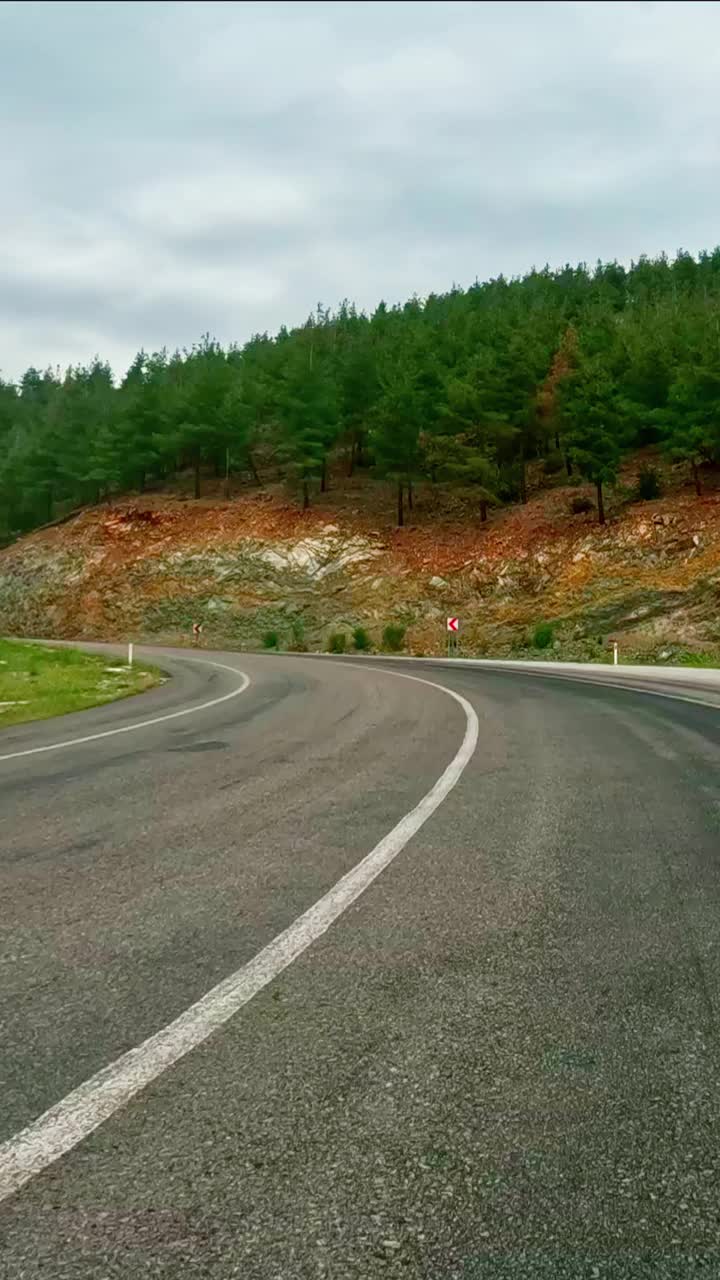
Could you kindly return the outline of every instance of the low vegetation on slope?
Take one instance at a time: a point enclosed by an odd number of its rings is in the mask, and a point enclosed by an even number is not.
[[[720,494],[713,488],[700,498],[684,482],[684,471],[647,452],[628,459],[608,496],[608,524],[601,526],[578,498],[590,500],[591,491],[529,469],[529,501],[494,513],[486,524],[472,518],[472,506],[455,492],[425,481],[416,488],[412,524],[398,530],[388,518],[384,486],[357,474],[350,479],[336,472],[322,503],[304,512],[284,496],[282,488],[252,489],[230,501],[217,496],[195,501],[178,493],[152,494],[89,509],[72,520],[32,534],[0,553],[0,627],[18,634],[99,639],[130,637],[174,644],[190,643],[193,621],[203,624],[203,642],[210,647],[383,650],[387,627],[401,628],[403,649],[413,653],[442,653],[447,641],[446,616],[461,615],[460,647],[465,653],[607,660],[609,645],[617,639],[623,659],[677,661],[690,654],[712,662],[720,649]],[[640,478],[650,468],[659,476],[661,497],[640,499]]]
[[[144,691],[160,681],[160,672],[140,664],[131,666],[70,648],[51,648],[39,645],[0,640],[0,727],[21,722],[42,719],[84,709]]]

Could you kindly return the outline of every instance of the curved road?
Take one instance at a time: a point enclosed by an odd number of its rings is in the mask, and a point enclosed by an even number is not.
[[[720,1276],[720,1060],[720,712],[712,708],[569,680],[467,668],[162,651],[173,681],[145,696],[57,721],[5,730],[0,745],[0,1276],[17,1280],[162,1276],[292,1280],[400,1277],[512,1279]],[[372,852],[379,860],[360,897],[344,878]],[[47,1132],[86,1125],[55,1159]],[[237,1002],[193,1040],[188,1021],[215,1017],[221,1000]],[[87,1120],[103,1089],[115,1098],[97,1129]],[[141,1071],[122,1106],[116,1076]],[[42,1152],[35,1176],[15,1175]]]

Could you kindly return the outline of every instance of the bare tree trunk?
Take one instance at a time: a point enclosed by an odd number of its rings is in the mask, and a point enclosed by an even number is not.
[[[524,447],[523,448],[520,460],[520,499],[522,504],[526,504],[528,500],[527,487],[526,467]]]
[[[310,506],[310,501],[309,488],[307,479],[303,479],[303,510],[307,510]]]
[[[347,473],[349,479],[354,475],[355,462],[356,442],[354,438],[351,443],[351,447],[349,457],[348,469]]]
[[[230,452],[229,447],[226,448],[225,465],[224,490],[224,496],[226,500],[230,498]]]
[[[698,496],[702,496],[702,485],[699,466],[695,461],[691,463],[696,495]]]
[[[327,492],[327,464],[325,458],[323,458],[321,470],[320,485],[320,492],[323,493]]]
[[[262,483],[256,467],[253,455],[251,450],[248,450],[248,463],[255,482],[259,485]]]
[[[197,456],[194,461],[194,495],[195,499],[199,499],[201,495],[200,466],[200,460]]]
[[[597,499],[599,523],[603,525],[606,523],[602,483],[600,480],[596,482]]]
[[[413,509],[413,490],[412,477],[409,477],[407,483],[407,487],[408,507],[411,512]]]
[[[484,499],[480,499],[480,512],[481,522],[486,522],[488,517],[488,502]]]
[[[403,483],[398,480],[397,497],[398,504],[397,509],[397,519],[398,527],[404,527],[404,521],[403,490]]]
[[[572,475],[572,463],[570,457],[566,455],[565,460],[565,464],[566,470],[568,477]]]

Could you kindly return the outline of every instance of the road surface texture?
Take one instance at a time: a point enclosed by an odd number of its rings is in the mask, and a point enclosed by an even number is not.
[[[487,669],[203,653],[199,663],[166,652],[156,658],[175,678],[143,698],[0,734],[0,1190],[15,1135],[123,1055],[169,1025],[319,901],[426,796],[461,747],[471,713],[441,690],[401,677],[408,671],[460,693],[477,714],[480,740],[455,786],[360,897],[238,1012],[58,1159],[54,1159],[0,1203],[0,1274],[4,1280],[131,1280],[146,1276],[257,1280],[371,1280],[375,1277],[474,1280],[720,1276],[720,710],[617,688]],[[90,737],[55,751],[35,748]],[[145,727],[98,737],[142,720]]]

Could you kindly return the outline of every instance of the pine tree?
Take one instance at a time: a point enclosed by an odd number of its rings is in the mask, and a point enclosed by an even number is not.
[[[581,475],[596,486],[599,523],[605,524],[603,485],[615,482],[621,454],[616,389],[612,380],[605,371],[602,358],[597,356],[583,356],[574,371],[561,385],[561,401],[563,421],[563,436],[569,457]]]
[[[684,366],[678,370],[671,389],[668,409],[664,417],[664,445],[673,458],[689,462],[697,495],[702,494],[701,466],[720,459],[720,364],[695,364]]]
[[[395,354],[394,360],[385,359],[379,372],[380,394],[373,411],[370,441],[377,466],[382,474],[395,481],[397,488],[397,522],[399,527],[404,526],[405,496],[411,503],[412,483],[420,468],[420,433],[423,421],[424,393],[409,345],[405,343]]]
[[[275,405],[281,433],[280,456],[288,467],[291,479],[300,486],[304,510],[310,505],[312,487],[322,479],[328,454],[337,435],[339,422],[337,396],[328,354],[311,325],[305,332],[303,342],[292,345],[288,343],[284,352],[275,395]]]
[[[174,426],[171,435],[177,452],[191,463],[193,469],[195,498],[201,497],[201,468],[204,463],[215,461],[220,467],[230,442],[229,424],[226,412],[226,399],[232,383],[232,372],[225,351],[207,335],[182,359],[174,357],[168,369],[171,394],[174,398],[173,412]]]

